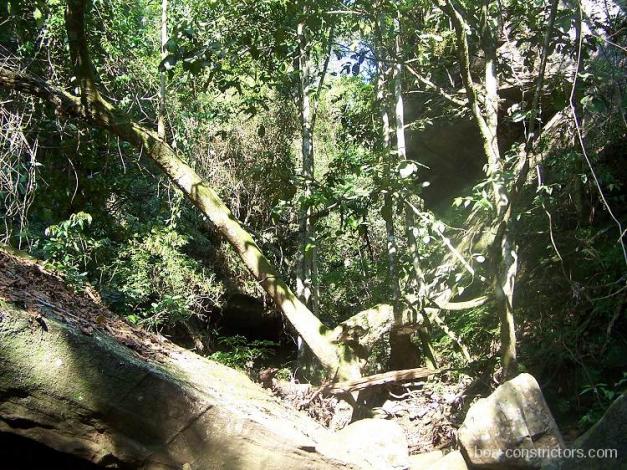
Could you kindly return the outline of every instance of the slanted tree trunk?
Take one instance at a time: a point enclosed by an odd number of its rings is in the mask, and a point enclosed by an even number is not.
[[[140,150],[160,167],[164,173],[202,213],[217,231],[229,242],[247,268],[308,345],[327,371],[341,378],[349,379],[360,376],[359,363],[356,353],[345,345],[335,343],[330,332],[297,297],[281,278],[278,272],[261,251],[250,234],[241,225],[211,187],[188,165],[179,158],[174,150],[153,131],[139,124],[102,97],[96,88],[95,71],[90,60],[85,32],[86,0],[67,0],[66,21],[71,53],[82,95],[78,98],[31,75],[0,67],[0,87],[38,96],[54,106],[59,114],[82,117],[93,126],[107,130]]]

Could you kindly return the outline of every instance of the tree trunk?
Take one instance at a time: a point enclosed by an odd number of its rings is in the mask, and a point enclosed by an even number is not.
[[[430,376],[434,375],[434,371],[429,369],[421,368],[415,368],[406,370],[396,370],[348,381],[324,385],[318,391],[325,394],[340,394],[363,390],[374,387],[424,379]]]
[[[397,157],[399,161],[407,161],[404,118],[404,104],[402,92],[403,86],[402,72],[403,72],[400,23],[398,16],[395,20],[395,40],[396,58],[394,69],[394,87],[395,109],[396,131]],[[413,210],[405,203],[405,228],[408,246],[412,260],[414,275],[419,294],[424,290],[424,275],[421,269],[417,243],[414,233],[415,224]],[[437,367],[434,350],[432,346],[427,325],[424,320],[417,330],[420,341],[424,358],[427,366],[433,369]],[[408,338],[405,340],[396,339],[395,343],[399,349],[396,353],[392,347],[392,355],[405,357],[403,367],[411,367],[418,357],[418,349]],[[400,359],[396,359],[392,362],[398,363]],[[415,357],[410,359],[407,355]]]
[[[377,65],[377,100],[382,126],[382,144],[383,172],[382,176],[383,182],[384,198],[382,210],[382,216],[385,222],[386,232],[386,243],[388,263],[388,284],[396,317],[400,316],[400,286],[398,276],[397,255],[398,251],[394,224],[393,197],[391,184],[392,176],[392,156],[390,140],[390,126],[388,110],[388,94],[386,90],[387,83],[385,76],[388,72],[385,62],[385,57],[382,31],[378,29],[379,55]]]
[[[493,193],[495,202],[497,221],[505,224],[500,240],[500,251],[498,257],[494,257],[494,262],[496,275],[494,280],[497,304],[500,320],[501,356],[504,378],[512,378],[517,370],[517,362],[516,341],[513,304],[515,282],[517,271],[517,255],[516,250],[511,239],[510,230],[506,220],[510,204],[508,191],[503,173],[503,163],[500,153],[497,140],[498,124],[498,108],[499,104],[498,91],[496,40],[488,22],[488,6],[487,1],[483,8],[485,21],[482,43],[486,58],[485,71],[485,101],[484,105],[490,150],[488,154],[488,177],[492,179]]]
[[[299,105],[301,118],[301,162],[302,194],[303,200],[299,212],[299,241],[297,265],[296,293],[299,299],[316,315],[318,310],[318,299],[314,276],[317,271],[315,237],[314,228],[309,201],[314,174],[313,125],[311,99],[311,74],[307,40],[304,23],[300,22],[297,27],[297,33],[299,45],[299,57],[298,61],[300,82],[300,101]],[[301,337],[299,337],[297,355],[299,368],[304,377],[311,377],[312,358]]]
[[[301,124],[301,136],[302,144],[301,148],[302,166],[301,175],[303,182],[303,202],[300,208],[299,237],[300,241],[297,280],[297,295],[301,301],[315,312],[313,294],[313,281],[312,277],[314,252],[315,248],[311,212],[308,199],[311,195],[311,185],[314,175],[313,131],[312,126],[310,92],[311,78],[306,36],[304,31],[305,25],[301,21],[297,28],[299,47],[300,104]]]
[[[165,141],[166,137],[165,117],[166,111],[166,78],[165,71],[160,71],[160,83],[158,99],[158,134],[159,138]],[[161,58],[162,60],[167,56],[166,45],[168,38],[167,16],[168,4],[168,0],[162,0],[162,5],[161,28],[160,34],[161,50]]]
[[[481,44],[485,57],[484,82],[485,94],[482,111],[479,102],[479,93],[471,75],[470,56],[467,38],[468,26],[464,18],[449,0],[442,0],[438,4],[451,20],[455,29],[458,51],[462,68],[461,75],[468,98],[468,102],[481,137],[485,156],[488,162],[486,175],[491,181],[496,214],[496,223],[494,229],[497,233],[492,246],[492,263],[494,274],[494,282],[500,326],[501,354],[504,377],[511,377],[517,370],[515,328],[513,312],[513,300],[517,263],[516,251],[511,240],[507,222],[510,205],[509,196],[503,173],[503,163],[500,155],[497,138],[498,122],[498,88],[496,46],[496,38],[489,22],[489,2],[484,2],[480,27]]]

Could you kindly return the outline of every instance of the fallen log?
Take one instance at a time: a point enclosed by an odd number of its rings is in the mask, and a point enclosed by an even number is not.
[[[360,391],[372,387],[395,383],[405,382],[418,379],[426,378],[437,373],[439,371],[426,368],[413,368],[415,369],[398,370],[382,373],[356,379],[323,385],[320,389],[320,393],[329,394],[344,394],[356,391]]]

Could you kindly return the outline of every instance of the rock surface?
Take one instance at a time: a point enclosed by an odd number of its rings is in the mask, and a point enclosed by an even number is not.
[[[556,424],[545,401],[537,381],[530,374],[521,374],[515,378],[501,385],[488,397],[480,400],[471,407],[458,434],[462,450],[468,462],[474,466],[486,468],[537,468],[550,460],[550,452],[565,446]]]
[[[354,422],[343,429],[323,439],[315,449],[326,455],[335,455],[347,461],[356,462],[363,468],[382,469],[408,469],[409,461],[407,441],[403,430],[398,424],[387,420],[370,418]]]
[[[240,373],[181,350],[163,364],[150,364],[133,356],[132,352],[104,335],[87,336],[55,319],[47,318],[45,331],[25,312],[0,307],[0,431],[17,434],[37,441],[57,450],[103,465],[116,464],[133,468],[179,468],[188,463],[192,469],[235,468],[338,468],[340,464],[314,451],[316,442],[326,431],[304,417],[283,407]]]
[[[454,451],[447,454],[442,458],[431,464],[423,468],[427,470],[468,470],[468,466],[463,456],[460,451]]]
[[[35,263],[5,255],[0,249],[0,436],[10,434],[36,441],[55,450],[104,466],[139,469],[269,469],[304,468],[321,469],[346,468],[341,462],[315,450],[317,442],[330,433],[309,418],[288,408],[241,373],[205,359],[155,336],[126,325],[87,295],[77,295],[66,288],[61,279],[47,272]]]
[[[585,433],[568,449],[564,453],[563,458],[542,466],[542,470],[594,470],[617,469],[627,469],[627,395],[623,394],[613,402],[601,419]]]
[[[437,450],[433,451],[409,456],[409,470],[424,470],[437,461],[443,458],[444,454],[441,450]]]

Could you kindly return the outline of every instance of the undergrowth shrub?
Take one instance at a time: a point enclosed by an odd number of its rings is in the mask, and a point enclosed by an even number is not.
[[[279,345],[273,341],[265,340],[256,340],[250,341],[243,336],[239,335],[229,336],[219,337],[217,341],[220,350],[211,354],[209,358],[230,367],[244,370],[248,370],[252,369],[256,362],[260,362],[265,361],[274,355],[274,348]]]
[[[155,226],[146,233],[136,235],[121,247],[115,260],[106,268],[110,276],[107,290],[108,300],[118,308],[132,322],[155,328],[186,320],[193,314],[204,315],[221,302],[224,288],[214,275],[194,259],[186,255],[183,250],[189,240],[171,227]]]

